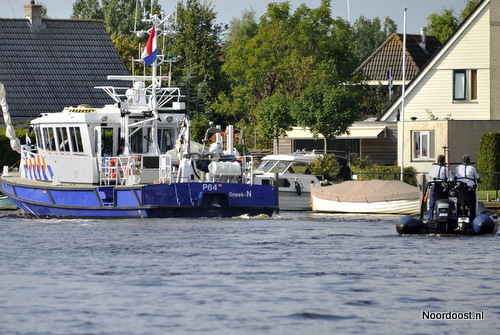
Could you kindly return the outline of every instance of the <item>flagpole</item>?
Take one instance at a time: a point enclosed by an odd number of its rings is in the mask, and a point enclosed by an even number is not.
[[[152,94],[151,107],[153,114],[155,118],[152,122],[151,128],[151,132],[149,135],[150,141],[150,145],[148,153],[155,155],[159,154],[159,149],[157,141],[157,122],[159,117],[158,113],[157,98],[157,89],[158,85],[157,78],[157,59],[156,57],[152,65]],[[158,18],[156,13],[153,20],[154,26],[153,24],[154,34],[154,39],[156,39],[156,43],[153,44],[157,47],[157,39],[158,35],[156,27],[159,22]]]
[[[400,180],[403,181],[404,174],[403,176],[404,170],[404,139],[405,135],[404,128],[405,114],[404,110],[405,106],[405,79],[406,57],[406,35],[407,13],[407,8],[404,8],[404,27],[403,34],[402,67],[402,96],[401,119],[401,149],[400,147],[401,153],[400,152],[401,160],[401,167]]]
[[[350,0],[347,0],[347,4],[348,20],[350,26],[351,24],[351,20],[350,5]]]

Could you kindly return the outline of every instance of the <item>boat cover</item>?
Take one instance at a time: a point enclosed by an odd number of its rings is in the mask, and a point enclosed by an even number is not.
[[[331,201],[346,202],[356,202],[367,203],[387,201],[408,200],[412,200],[419,199],[419,188],[397,180],[378,180],[356,181],[350,181],[345,181],[341,183],[327,186],[317,187],[311,188],[311,191],[315,197]]]

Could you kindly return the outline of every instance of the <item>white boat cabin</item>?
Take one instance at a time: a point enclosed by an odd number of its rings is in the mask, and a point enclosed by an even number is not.
[[[171,169],[171,156],[166,153],[175,148],[179,128],[184,117],[184,113],[158,113],[158,117],[147,111],[148,102],[144,83],[136,82],[133,88],[126,89],[123,101],[113,88],[113,95],[118,100],[116,104],[95,109],[88,106],[70,107],[66,108],[60,113],[45,114],[31,122],[36,138],[36,145],[25,146],[22,154],[21,175],[29,179],[51,181],[55,183],[110,183],[123,184],[149,183],[161,178],[160,167]],[[173,92],[167,92],[168,100],[177,99],[168,110],[183,109],[183,103],[178,102],[178,95],[170,89]]]

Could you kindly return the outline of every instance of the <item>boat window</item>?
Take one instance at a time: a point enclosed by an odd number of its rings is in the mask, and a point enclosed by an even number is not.
[[[137,131],[130,136],[130,143],[131,151],[135,153],[143,153],[143,131],[142,129],[138,129]]]
[[[282,161],[278,161],[277,164],[275,164],[269,172],[274,173],[281,173],[285,171],[286,169],[290,164],[290,162]]]
[[[114,133],[113,128],[102,128],[101,131],[101,154],[103,157],[108,156],[113,156],[113,145]]]
[[[43,138],[43,149],[45,150],[49,150],[49,146],[48,144],[50,141],[50,137],[47,128],[42,128]]]
[[[160,151],[160,152],[165,153],[170,150],[174,148],[173,133],[173,129],[158,129],[158,137],[157,135],[158,144]]]
[[[38,125],[36,125],[34,129],[36,138],[36,143],[38,147],[39,148],[43,148],[42,134],[40,129]]]
[[[70,132],[70,142],[74,152],[84,152],[82,143],[81,132],[79,127],[71,127],[69,128]]]
[[[286,171],[287,173],[304,174],[311,174],[311,171],[307,163],[303,162],[292,162],[292,163],[288,169]]]
[[[59,149],[59,151],[70,151],[69,142],[67,131],[67,127],[56,127],[56,131],[57,135],[58,143],[57,145]]]
[[[48,151],[55,151],[55,141],[53,128],[43,128],[44,145],[44,149]]]
[[[256,171],[260,171],[265,173],[269,172],[269,171],[276,163],[276,161],[263,161],[256,170]]]

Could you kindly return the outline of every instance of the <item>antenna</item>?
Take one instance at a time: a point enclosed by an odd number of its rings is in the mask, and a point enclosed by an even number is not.
[[[177,15],[178,1],[180,0],[176,0],[176,5],[174,13],[175,17],[174,15],[174,30],[178,29],[177,28]]]
[[[138,4],[138,0],[136,0],[136,6],[134,20],[134,31],[137,31],[137,18]]]

